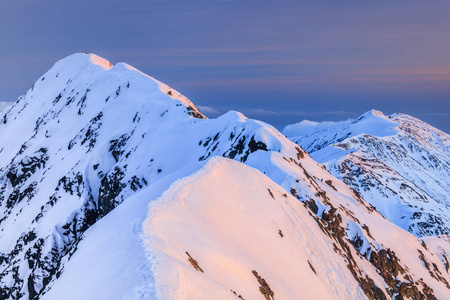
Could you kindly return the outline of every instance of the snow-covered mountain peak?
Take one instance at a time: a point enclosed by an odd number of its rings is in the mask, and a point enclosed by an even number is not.
[[[43,78],[58,74],[58,78],[63,73],[68,74],[65,76],[73,76],[79,73],[83,70],[87,70],[91,73],[105,71],[112,69],[115,66],[108,60],[95,54],[75,53],[61,59],[54,64],[52,68],[43,75],[40,79],[42,81],[46,80],[41,78]]]
[[[33,92],[48,94],[47,99],[40,98],[40,101],[45,101],[40,105],[43,107],[54,105],[48,98],[51,97],[63,97],[71,92],[74,93],[93,94],[95,88],[100,94],[102,89],[114,89],[113,95],[116,99],[121,92],[127,89],[126,98],[130,98],[134,95],[144,94],[148,94],[147,100],[142,97],[137,97],[141,103],[145,105],[145,101],[157,101],[161,105],[169,99],[173,99],[180,102],[183,106],[187,107],[189,115],[198,118],[206,118],[191,101],[176,90],[131,66],[125,63],[118,63],[114,65],[108,60],[94,54],[75,53],[60,60],[36,82],[24,97],[34,98]],[[105,95],[104,107],[112,105],[106,104],[112,95]],[[87,101],[95,97],[86,97]],[[83,105],[89,103],[83,101]]]
[[[398,123],[386,116],[381,112],[377,110],[370,110],[354,120],[350,120],[339,122],[326,122],[320,123],[308,121],[303,121],[297,124],[289,125],[284,128],[283,133],[295,142],[299,139],[308,139],[307,148],[304,149],[310,152],[314,152],[332,144],[342,142],[345,140],[358,136],[371,135],[379,137],[391,136],[399,133]]]
[[[450,233],[450,203],[448,197],[450,193],[450,136],[445,133],[414,117],[399,113],[388,116],[376,111],[372,110],[353,120],[337,123],[330,123],[320,131],[303,130],[302,122],[286,127],[285,133],[298,134],[290,138],[308,151],[315,160],[326,165],[331,173],[353,187],[368,201],[375,206],[387,217],[400,226],[418,235],[434,235]]]
[[[225,113],[225,114],[221,116],[221,118],[225,118],[228,120],[232,121],[247,122],[245,121],[249,118],[242,113],[234,110],[231,110]]]
[[[107,70],[111,69],[113,66],[113,65],[110,61],[103,58],[95,54],[87,54],[89,57],[89,61],[94,64],[102,67]],[[74,54],[76,55],[80,55],[80,54]]]
[[[374,109],[373,109],[370,111],[373,115],[382,117],[386,117],[384,113],[378,110]]]
[[[110,61],[104,58],[92,53],[75,53],[61,59],[55,63],[55,66],[66,68],[74,68],[88,64],[96,65],[101,67],[107,70],[112,69],[113,65]]]
[[[74,54],[58,62],[35,83],[29,91],[1,116],[0,133],[0,243],[0,299],[27,297],[31,298],[43,294],[76,247],[87,229],[110,212],[131,195],[185,168],[190,169],[203,164],[212,156],[223,156],[244,162],[256,151],[282,151],[289,148],[297,155],[296,147],[273,127],[262,122],[247,119],[241,113],[231,112],[217,119],[208,120],[198,111],[197,107],[179,92],[124,63],[119,63],[109,69],[104,67],[105,61],[93,55]],[[33,267],[27,267],[29,255],[33,255]],[[6,228],[19,228],[13,231]]]
[[[354,190],[328,172],[297,145],[271,126],[232,111],[216,119],[206,119],[187,98],[164,84],[124,63],[110,66],[94,55],[76,54],[59,62],[36,82],[34,86],[0,117],[0,299],[154,299],[162,290],[172,299],[182,298],[186,288],[192,299],[209,299],[212,295],[222,299],[253,298],[282,299],[294,294],[317,295],[317,287],[324,287],[318,298],[361,299],[385,299],[416,293],[424,299],[445,298],[450,288],[445,262],[449,252],[445,246],[438,252],[421,244],[419,239],[388,221]],[[151,242],[163,240],[166,246],[159,248]],[[148,205],[160,198],[154,210]],[[165,277],[156,269],[169,271]],[[439,248],[444,241],[437,241],[434,245]],[[171,204],[177,210],[166,209]]]
[[[398,132],[397,128],[398,124],[394,122],[382,112],[374,109],[365,113],[358,118],[354,120],[350,121],[349,129],[352,133],[351,136],[355,136],[361,134],[366,134],[380,136],[387,136],[396,134]]]

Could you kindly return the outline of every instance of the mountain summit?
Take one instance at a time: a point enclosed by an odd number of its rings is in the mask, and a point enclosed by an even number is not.
[[[192,102],[175,90],[123,63],[113,64],[95,55],[75,54],[58,62],[0,117],[0,299],[223,299],[297,299],[302,297],[328,299],[395,299],[413,297],[424,299],[448,299],[450,290],[448,270],[449,242],[446,236],[420,239],[387,220],[355,190],[336,178],[310,157],[307,152],[266,123],[249,119],[240,113],[231,111],[216,119],[207,119]]]

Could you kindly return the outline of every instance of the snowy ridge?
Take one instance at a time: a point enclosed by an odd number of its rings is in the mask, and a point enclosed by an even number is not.
[[[34,84],[32,88],[1,116],[0,136],[0,293],[2,299],[147,299],[195,297],[204,298],[214,294],[228,298],[293,298],[301,292],[312,297],[317,295],[317,286],[324,287],[318,298],[390,299],[398,296],[419,295],[425,299],[448,299],[450,285],[444,257],[450,249],[440,241],[427,248],[419,239],[388,221],[353,189],[333,176],[298,146],[268,124],[247,118],[239,112],[231,111],[216,119],[208,119],[181,94],[124,63],[113,64],[94,55],[75,54],[60,61]],[[302,292],[289,275],[306,279]],[[266,257],[282,259],[266,261]]]
[[[339,298],[344,299],[360,299],[365,295],[353,280],[345,264],[334,251],[326,236],[320,234],[320,229],[299,201],[291,196],[283,197],[286,191],[259,172],[244,165],[222,158],[213,158],[203,170],[174,184],[160,199],[153,204],[144,229],[149,237],[149,245],[152,252],[159,253],[158,261],[164,260],[168,261],[156,269],[160,283],[164,288],[159,291],[159,299],[207,299],[212,295],[221,299],[236,299],[236,295],[230,292],[230,287],[246,299],[257,299],[261,297],[257,280],[251,271],[255,270],[269,282],[276,298],[285,299],[293,299],[300,295],[307,299],[317,297],[321,299]],[[205,275],[185,263],[188,257],[185,251],[196,258]],[[270,215],[263,214],[269,209]]]
[[[303,299],[359,299],[363,298],[384,299],[399,294],[419,294],[412,281],[420,288],[421,277],[432,284],[435,295],[443,299],[449,294],[447,285],[448,275],[439,260],[424,243],[381,217],[378,213],[351,196],[353,192],[341,182],[336,181],[323,185],[316,183],[324,198],[309,199],[303,207],[297,200],[301,189],[294,193],[297,197],[287,194],[286,190],[261,173],[253,169],[229,160],[216,158],[210,161],[204,170],[176,183],[152,206],[143,231],[149,236],[149,246],[152,253],[158,253],[155,258],[155,268],[158,298],[181,299],[207,299],[212,293],[222,299],[232,299],[239,294],[245,299],[257,299],[260,292],[252,271],[257,271],[267,282],[276,299],[297,299],[301,294]],[[314,174],[324,176],[324,181],[331,180],[332,176],[306,159],[303,166]],[[293,170],[299,181],[308,181],[303,173]],[[440,287],[432,272],[438,273],[445,285]],[[401,286],[396,293],[389,292],[394,285]],[[278,163],[285,163],[297,169],[282,157]],[[433,271],[434,264],[439,271]],[[430,273],[424,265],[430,267]]]
[[[61,273],[65,262],[71,257],[86,230],[132,194],[189,164],[206,161],[210,156],[221,155],[245,161],[252,152],[270,147],[278,152],[290,142],[280,140],[283,136],[272,127],[257,121],[248,120],[240,113],[230,112],[220,118],[206,122],[205,118],[191,102],[174,92],[170,95],[161,91],[171,89],[123,63],[111,67],[109,62],[92,55],[76,54],[62,60],[36,82],[26,95],[22,96],[2,117],[0,151],[2,156],[0,197],[1,263],[3,267],[0,277],[2,298],[37,297],[47,291],[46,287]],[[6,230],[13,227],[24,228],[18,231]]]
[[[404,114],[396,114],[386,117],[380,112],[370,111],[357,119],[337,124],[329,128],[302,136],[289,137],[295,142],[305,148],[320,163],[325,164],[330,172],[354,188],[369,202],[393,222],[419,236],[446,234],[450,233],[450,203],[448,199],[450,192],[450,136],[418,119]],[[302,124],[288,126],[285,131],[298,134],[302,131]]]

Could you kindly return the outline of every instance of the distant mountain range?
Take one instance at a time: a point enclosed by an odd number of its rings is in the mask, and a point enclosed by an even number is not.
[[[216,119],[207,119],[191,101],[175,90],[124,63],[114,64],[93,54],[74,54],[58,62],[31,87],[15,104],[0,115],[0,299],[373,299],[449,299],[450,293],[448,220],[449,139],[447,135],[412,117],[401,115],[387,117],[376,111],[367,113],[357,121],[344,123],[337,127],[290,140],[272,126],[232,111]],[[371,125],[372,132],[365,132],[364,122]],[[284,131],[300,133],[294,125]]]

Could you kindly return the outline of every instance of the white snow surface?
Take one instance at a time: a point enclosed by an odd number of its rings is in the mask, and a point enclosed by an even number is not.
[[[268,124],[247,118],[239,112],[231,111],[216,119],[206,119],[192,102],[178,92],[124,63],[113,64],[93,54],[75,54],[60,61],[34,84],[32,88],[0,117],[0,299],[236,299],[240,293],[246,299],[263,299],[253,269],[266,280],[277,299],[363,299],[373,290],[363,289],[364,282],[389,299],[405,284],[414,285],[419,293],[432,293],[439,299],[450,298],[443,248],[448,240],[438,240],[425,249],[421,240],[387,220],[350,187],[332,175],[298,146]],[[375,263],[377,255],[396,263],[401,272],[394,276]],[[205,273],[198,272],[188,263],[187,250],[203,269]],[[386,120],[390,131],[398,128]],[[428,270],[424,260],[433,268]]]
[[[356,136],[356,135],[365,134],[381,136],[387,136],[396,134],[398,131],[396,127],[399,125],[387,117],[380,111],[376,110],[372,110],[367,112],[355,120],[350,120],[338,122],[331,122],[327,121],[323,122],[317,122],[305,120],[293,125],[288,125],[283,129],[283,133],[290,138],[293,138],[321,132],[325,133],[328,137],[334,135],[334,139],[342,139],[343,135]],[[347,130],[343,132],[342,127]]]
[[[165,299],[210,299],[212,294],[219,299],[237,299],[230,289],[246,299],[258,299],[262,296],[259,290],[259,285],[251,270],[256,270],[268,283],[277,299],[362,299],[364,294],[353,281],[344,261],[334,251],[329,239],[321,233],[319,228],[300,202],[290,195],[285,198],[285,190],[258,171],[242,164],[225,158],[213,158],[203,170],[174,184],[160,199],[151,206],[151,211],[144,225],[150,252],[156,253],[155,260],[159,262],[155,267],[156,280],[159,285],[158,296]],[[186,251],[197,260],[204,273],[198,272],[186,262],[188,258]],[[308,261],[313,265],[317,274],[308,266]]]
[[[144,237],[143,225],[148,215],[148,206],[151,200],[156,199],[178,178],[190,175],[194,171],[201,167],[202,163],[198,163],[182,168],[139,193],[131,197],[91,227],[79,245],[79,249],[65,266],[65,270],[47,294],[41,299],[59,299],[63,297],[68,300],[89,299],[107,300],[112,299],[157,299],[153,269],[154,253],[148,251]]]

